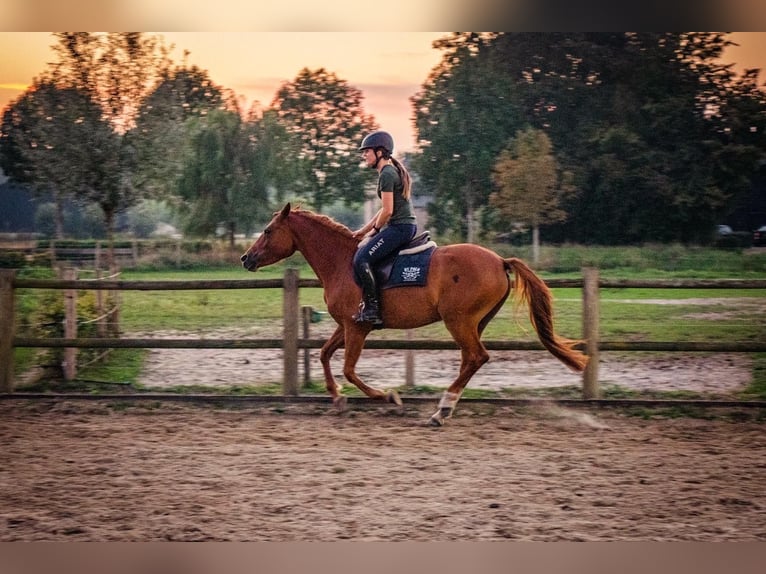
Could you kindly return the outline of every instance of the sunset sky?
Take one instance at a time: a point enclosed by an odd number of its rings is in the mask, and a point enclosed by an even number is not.
[[[246,108],[255,100],[268,107],[281,83],[293,80],[302,68],[316,69],[324,67],[363,92],[365,110],[374,115],[381,127],[390,131],[396,140],[398,152],[410,150],[414,147],[414,132],[411,125],[412,111],[409,98],[416,93],[440,58],[442,53],[432,48],[432,42],[446,33],[436,32],[155,32],[164,37],[167,44],[174,44],[173,59],[181,61],[184,50],[190,51],[188,62],[209,71],[214,82],[233,91],[244,100]],[[54,59],[50,47],[54,42],[53,36],[46,32],[1,32],[0,37],[0,108],[20,95],[37,75]],[[766,33],[762,32],[732,33],[731,39],[741,45],[726,50],[723,61],[736,64],[737,69],[756,67],[762,68],[761,82],[766,82]]]

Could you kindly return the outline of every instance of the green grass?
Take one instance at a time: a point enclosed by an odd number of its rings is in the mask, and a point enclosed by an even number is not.
[[[675,341],[754,341],[766,339],[766,321],[762,311],[750,312],[742,307],[740,299],[746,298],[755,302],[766,297],[766,290],[749,290],[608,289],[601,292],[601,338],[608,339]],[[122,293],[122,329],[129,332],[165,330],[202,331],[231,327],[254,329],[281,321],[283,300],[281,289],[233,290],[225,291],[126,291]],[[571,338],[579,338],[582,333],[582,305],[580,289],[553,289],[556,331]],[[509,301],[505,307],[488,326],[483,335],[485,340],[535,340],[536,336],[523,309],[516,315]],[[300,305],[309,305],[320,311],[326,311],[322,289],[302,289]],[[441,322],[417,329],[417,338],[449,339],[449,335]],[[712,301],[707,304],[681,304],[665,305],[642,301],[663,299],[731,299],[731,303]],[[187,273],[186,279],[232,279],[232,274],[225,272]],[[373,334],[374,338],[397,338],[401,335],[391,330]],[[135,279],[152,280],[154,275],[140,277],[134,274]],[[173,279],[181,278],[174,274]]]
[[[23,388],[24,392],[45,392],[49,391],[60,392],[76,392],[98,394],[120,392],[127,388],[141,390],[137,383],[140,376],[145,356],[149,353],[147,349],[113,349],[103,360],[79,368],[75,379],[71,381],[66,381],[55,379],[44,379]]]
[[[175,291],[122,291],[121,327],[127,331],[166,330],[201,331],[229,327],[253,327],[282,320],[283,296],[281,289],[247,289]],[[145,272],[125,271],[121,279],[129,281],[192,280],[229,280],[282,279],[286,266],[282,264],[263,269],[255,273],[250,273],[241,268],[208,270],[162,272],[155,271]],[[304,289],[301,294],[301,304],[324,309],[322,289]],[[299,268],[300,278],[315,278],[313,272],[305,265]]]

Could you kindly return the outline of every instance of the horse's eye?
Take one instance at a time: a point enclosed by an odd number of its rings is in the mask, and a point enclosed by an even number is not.
[[[262,232],[266,235],[270,234],[272,230],[269,228],[267,228]]]

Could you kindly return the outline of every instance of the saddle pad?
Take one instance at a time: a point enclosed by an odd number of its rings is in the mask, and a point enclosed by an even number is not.
[[[410,253],[400,252],[395,258],[388,281],[381,287],[385,289],[404,286],[422,286],[426,284],[429,264],[436,245],[435,243],[431,242],[425,249],[420,248],[414,253]]]

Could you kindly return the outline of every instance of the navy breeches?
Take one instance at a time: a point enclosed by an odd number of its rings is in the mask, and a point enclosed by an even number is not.
[[[417,229],[417,225],[413,224],[393,224],[385,227],[378,233],[368,240],[362,243],[354,256],[353,263],[354,270],[358,278],[360,275],[360,270],[365,263],[369,263],[371,266],[387,257],[406,244],[415,236]]]

